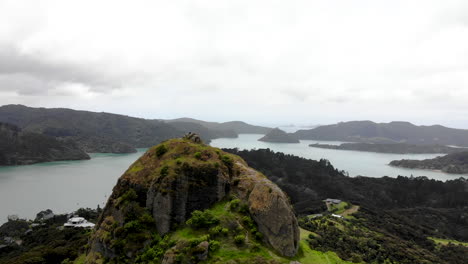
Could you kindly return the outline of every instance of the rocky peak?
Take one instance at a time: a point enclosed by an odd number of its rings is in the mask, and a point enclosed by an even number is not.
[[[190,134],[181,139],[168,140],[150,149],[127,170],[119,179],[96,226],[96,231],[90,243],[89,263],[94,263],[92,259],[106,258],[110,259],[118,257],[115,241],[122,229],[135,219],[145,219],[147,234],[142,235],[131,248],[124,245],[126,257],[131,258],[147,244],[151,242],[152,232],[162,236],[171,232],[178,226],[184,225],[193,211],[207,209],[223,199],[234,196],[247,206],[249,214],[258,226],[258,231],[263,234],[263,240],[283,256],[294,256],[298,251],[299,231],[297,221],[288,198],[282,190],[260,173],[251,168],[239,157],[203,144],[196,134]]]
[[[185,139],[193,142],[199,144],[203,143],[202,139],[201,138],[198,134],[190,132],[186,134],[183,138]]]

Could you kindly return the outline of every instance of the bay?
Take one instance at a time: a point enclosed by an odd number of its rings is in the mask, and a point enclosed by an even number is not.
[[[81,207],[97,208],[98,204],[102,208],[118,179],[132,163],[142,155],[146,149],[139,149],[137,153],[127,154],[91,154],[92,160],[53,162],[22,166],[0,167],[0,224],[7,221],[7,215],[16,214],[22,218],[33,219],[40,210],[51,209],[56,213],[69,213]],[[347,171],[350,176],[363,175],[373,177],[379,177],[386,176],[395,177],[399,175],[412,176],[426,176],[433,179],[444,180],[466,177],[466,175],[456,175],[439,172],[422,170],[414,170],[392,167],[387,165],[391,160],[400,159],[423,159],[432,158],[443,154],[389,154],[314,148],[307,146],[313,143],[338,144],[342,142],[303,140],[298,144],[278,143],[272,143],[257,141],[264,135],[254,134],[242,134],[237,138],[223,138],[213,140],[210,144],[215,147],[224,148],[254,149],[267,148],[277,151],[317,160],[322,158],[327,159],[338,169]]]

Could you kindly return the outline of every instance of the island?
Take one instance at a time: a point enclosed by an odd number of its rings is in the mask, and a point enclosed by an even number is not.
[[[391,166],[401,167],[413,169],[417,169],[438,170],[448,173],[457,174],[468,174],[468,151],[464,152],[454,153],[443,156],[440,156],[433,159],[417,160],[410,160],[406,159],[400,160],[395,160],[390,162]]]
[[[317,143],[315,144],[309,144],[309,147],[329,149],[342,150],[362,151],[369,152],[385,153],[406,154],[413,154],[436,153],[454,153],[458,152],[467,151],[467,148],[459,148],[440,145],[418,145],[402,143],[389,144],[385,144],[359,143],[343,143],[339,145],[321,144]]]
[[[258,141],[270,142],[279,143],[299,143],[300,141],[295,137],[294,136],[283,131],[278,128],[274,128],[262,138],[258,139]]]

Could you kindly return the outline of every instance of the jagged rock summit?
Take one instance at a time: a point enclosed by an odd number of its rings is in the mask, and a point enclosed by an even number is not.
[[[239,157],[203,144],[197,135],[190,133],[183,138],[168,140],[150,149],[129,168],[119,179],[96,226],[96,230],[91,239],[86,263],[97,263],[103,259],[119,261],[122,255],[131,262],[145,246],[152,244],[156,233],[161,237],[172,232],[179,227],[184,226],[194,211],[208,209],[225,200],[234,198],[244,205],[248,214],[255,223],[264,243],[270,246],[281,256],[291,257],[296,254],[299,246],[299,230],[297,221],[288,198],[282,190],[263,175],[251,168]],[[129,233],[135,226],[143,227],[139,232]]]
[[[278,128],[274,128],[267,134],[263,137],[258,140],[259,141],[269,142],[282,143],[300,143],[300,141],[294,136],[290,134],[289,134],[282,130]]]

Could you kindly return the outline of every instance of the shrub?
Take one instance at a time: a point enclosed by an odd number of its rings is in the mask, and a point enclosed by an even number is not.
[[[254,234],[255,239],[261,241],[263,238],[263,234],[258,231],[257,230]]]
[[[225,228],[222,228],[221,233],[222,235],[227,236],[229,232],[229,229]]]
[[[242,245],[245,241],[245,236],[243,235],[238,235],[234,237],[234,242],[238,245]]]
[[[133,201],[137,199],[138,198],[137,194],[134,189],[129,189],[129,190],[119,197],[116,203],[118,205],[122,203]]]
[[[216,226],[212,228],[210,228],[209,232],[210,236],[216,236],[221,233],[222,229],[222,227],[220,226]]]
[[[160,157],[165,154],[168,150],[166,146],[165,145],[161,145],[156,148],[156,153],[157,157]]]
[[[242,222],[250,228],[254,228],[255,226],[253,220],[248,216],[243,216],[242,218]]]
[[[200,243],[204,241],[208,241],[210,237],[209,235],[206,235],[202,236],[198,238],[194,238],[189,240],[188,243],[190,248],[193,248],[200,244]]]
[[[167,176],[169,172],[169,167],[167,166],[163,166],[160,171],[160,175],[163,177]]]
[[[219,223],[219,219],[216,217],[208,210],[202,211],[196,210],[192,212],[192,216],[191,217],[186,223],[186,224],[195,228],[205,228]]]
[[[249,210],[248,205],[244,204],[240,207],[239,212],[243,214],[248,214],[249,212]]]
[[[239,206],[241,201],[239,199],[235,199],[231,201],[229,206],[231,211],[232,211],[236,210]]]
[[[201,152],[196,152],[194,155],[195,158],[199,160],[200,160],[202,156]]]
[[[223,155],[221,156],[221,160],[227,167],[231,168],[233,165],[233,161],[231,157],[227,155]]]
[[[218,250],[220,247],[220,242],[219,242],[215,240],[211,240],[210,242],[209,240],[209,250],[213,252]]]

